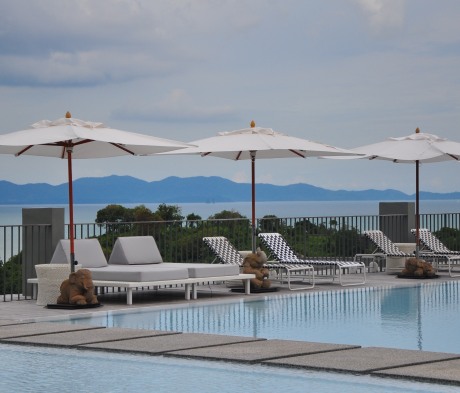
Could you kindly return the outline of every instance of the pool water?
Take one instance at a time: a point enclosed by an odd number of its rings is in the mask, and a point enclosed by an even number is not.
[[[169,392],[204,392],[268,392],[272,391],[289,392],[299,392],[312,391],[317,393],[328,392],[355,393],[382,392],[424,392],[441,393],[454,392],[458,387],[446,386],[378,378],[369,376],[358,376],[279,368],[257,365],[242,365],[229,363],[130,355],[65,349],[27,347],[4,344],[0,344],[0,368],[2,372],[0,380],[0,391],[12,393],[44,392],[51,393],[74,392]]]
[[[102,326],[220,334],[276,339],[296,340],[316,342],[359,345],[455,353],[460,354],[460,340],[458,340],[458,326],[460,326],[460,282],[454,281],[441,283],[426,283],[412,287],[365,288],[317,292],[306,292],[275,296],[268,296],[262,300],[241,300],[223,303],[213,303],[194,305],[192,301],[187,306],[163,308],[151,307],[120,312],[98,312],[89,317],[67,320],[66,323],[82,323]]]

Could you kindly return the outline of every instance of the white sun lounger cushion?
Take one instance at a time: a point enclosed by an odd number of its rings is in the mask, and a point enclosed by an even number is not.
[[[80,267],[85,268],[95,268],[107,266],[107,261],[98,240],[96,239],[76,239],[74,242],[75,259]],[[61,239],[57,245],[50,262],[52,264],[70,264],[70,240],[66,239]]]
[[[169,267],[146,265],[109,265],[102,268],[93,268],[89,269],[92,273],[93,280],[106,281],[142,282],[163,281],[189,279],[188,269],[179,267]]]
[[[210,264],[202,263],[164,263],[160,265],[166,267],[179,267],[188,268],[189,278],[201,278],[222,276],[239,275],[239,267],[235,265]]]
[[[129,265],[152,264],[156,264],[164,262],[162,258],[156,243],[152,236],[131,236],[127,237],[119,237],[116,241],[109,259],[109,265]]]

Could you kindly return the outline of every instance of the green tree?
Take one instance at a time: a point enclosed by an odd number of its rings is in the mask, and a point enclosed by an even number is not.
[[[232,209],[233,210],[224,210],[213,215],[209,216],[209,219],[217,219],[215,220],[222,219],[230,219],[247,218],[238,212]]]
[[[181,209],[179,206],[175,205],[167,205],[163,203],[158,206],[156,213],[163,221],[181,221],[185,218],[181,214]]]
[[[0,293],[3,294],[13,293],[14,294],[21,293],[22,289],[22,254],[21,251],[18,255],[12,256],[9,260],[4,263],[0,265]]]
[[[129,222],[134,220],[132,209],[127,208],[121,205],[113,204],[109,204],[105,208],[98,210],[95,222],[97,223],[114,222]]]

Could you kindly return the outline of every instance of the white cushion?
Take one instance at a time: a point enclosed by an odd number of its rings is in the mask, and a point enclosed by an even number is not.
[[[109,264],[112,265],[156,264],[164,262],[154,239],[152,236],[131,236],[129,237],[119,237],[116,241],[109,259]]]
[[[154,265],[111,265],[101,268],[93,268],[89,269],[92,273],[93,280],[108,281],[137,282],[168,281],[166,280],[180,280],[189,278],[187,269],[179,267],[164,267],[161,265],[156,264]]]
[[[78,239],[74,241],[75,255],[75,259],[81,267],[86,268],[107,266],[107,261],[103,252],[100,244],[97,239]],[[70,264],[70,240],[66,239],[62,239],[58,243],[51,259],[50,263],[55,264]]]

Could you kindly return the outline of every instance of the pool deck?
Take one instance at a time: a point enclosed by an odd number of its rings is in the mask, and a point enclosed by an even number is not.
[[[273,283],[280,289],[276,292],[246,295],[232,292],[226,285],[199,286],[198,300],[185,301],[182,289],[134,292],[133,306],[127,306],[125,294],[109,294],[100,297],[103,308],[69,310],[48,308],[36,305],[34,300],[19,300],[0,302],[0,343],[8,344],[74,348],[110,352],[123,352],[159,356],[163,356],[257,364],[275,367],[291,367],[303,369],[366,375],[460,386],[460,354],[444,353],[374,347],[363,347],[350,345],[230,336],[223,335],[99,327],[87,325],[73,325],[45,322],[48,318],[87,314],[95,312],[151,307],[178,306],[192,303],[209,304],[237,299],[254,299],[292,293],[286,286]],[[397,286],[410,286],[434,282],[434,280],[422,280],[402,279],[383,273],[369,273],[366,285],[345,288],[327,281],[319,281],[312,291],[348,290],[353,288]],[[435,282],[458,280],[443,272]]]

